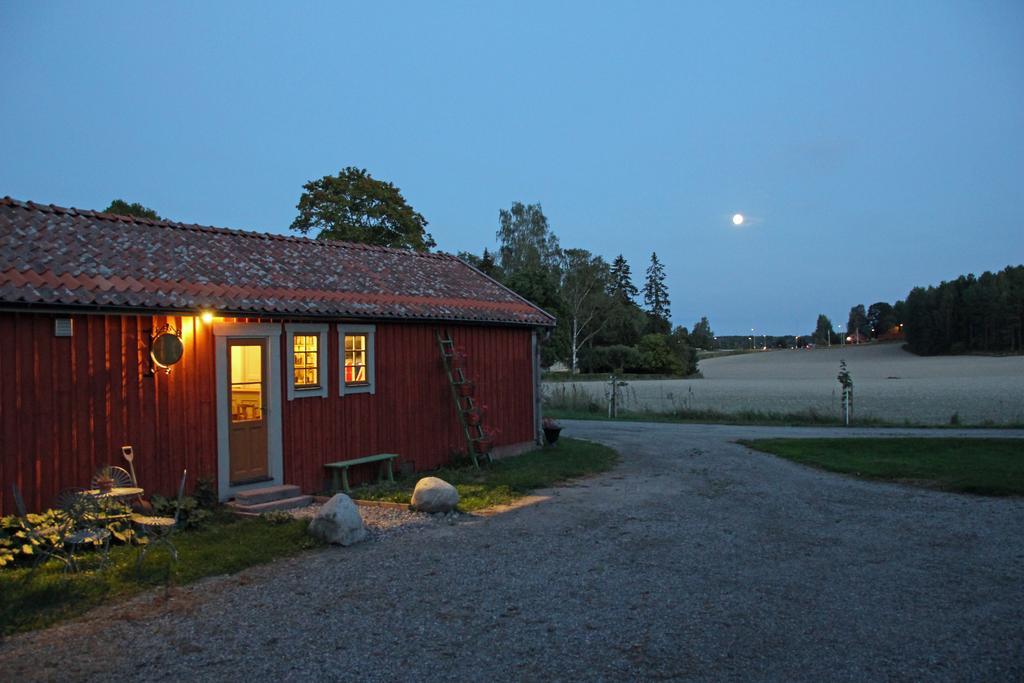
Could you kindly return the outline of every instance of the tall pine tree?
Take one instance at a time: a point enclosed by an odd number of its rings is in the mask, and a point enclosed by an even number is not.
[[[630,266],[622,254],[619,254],[614,260],[611,267],[610,276],[610,284],[608,293],[622,303],[628,303],[634,301],[639,294],[638,290],[632,281]]]
[[[650,332],[665,334],[671,331],[670,315],[670,303],[667,287],[665,283],[665,271],[655,252],[652,252],[650,265],[647,269],[644,290],[644,300],[650,320]]]

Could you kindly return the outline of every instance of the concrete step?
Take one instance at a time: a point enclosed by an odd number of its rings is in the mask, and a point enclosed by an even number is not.
[[[282,500],[292,498],[301,495],[300,487],[294,485],[280,485],[246,490],[235,494],[235,500],[242,505],[253,505],[278,500]]]
[[[267,512],[278,510],[286,510],[304,507],[313,504],[313,496],[309,495],[302,495],[293,497],[251,504],[240,503],[236,500],[227,503],[227,507],[237,514],[248,515],[258,515]]]

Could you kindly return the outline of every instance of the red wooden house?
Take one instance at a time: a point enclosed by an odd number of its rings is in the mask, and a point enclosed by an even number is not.
[[[98,466],[121,463],[120,446],[133,444],[139,483],[150,492],[172,493],[183,468],[214,480],[222,500],[249,488],[288,483],[310,493],[325,489],[324,463],[382,452],[397,453],[405,466],[421,471],[442,465],[467,446],[439,350],[438,333],[448,332],[464,352],[478,402],[488,405],[485,422],[496,430],[495,451],[515,452],[535,444],[539,432],[538,337],[555,323],[551,316],[453,256],[156,221],[22,202],[0,199],[0,511],[12,513],[11,483],[18,483],[31,509],[47,508],[60,488],[86,484]],[[351,472],[357,482],[377,473],[369,464]],[[153,362],[153,355],[169,364],[177,347],[181,359],[165,368]]]

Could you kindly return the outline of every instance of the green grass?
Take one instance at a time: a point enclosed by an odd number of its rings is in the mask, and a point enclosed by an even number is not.
[[[460,496],[459,508],[464,511],[473,511],[499,504],[507,504],[535,489],[547,487],[568,479],[607,470],[614,466],[618,458],[616,452],[608,447],[581,440],[561,438],[555,446],[536,450],[517,457],[497,461],[478,470],[471,466],[441,469],[434,472],[423,473],[395,483],[362,487],[353,491],[352,498],[408,503],[417,480],[425,476],[436,476],[454,485]]]
[[[734,412],[711,410],[678,409],[667,413],[648,411],[619,411],[617,420],[653,422],[785,426],[842,426],[842,419],[810,410],[805,412],[785,413],[747,410]],[[556,419],[609,420],[606,410],[594,410],[592,406],[580,408],[545,407],[544,415]],[[906,427],[911,425],[904,423],[893,423],[874,418],[861,418],[851,422],[851,426],[879,426]]]
[[[698,379],[704,377],[698,372],[688,375],[631,373],[614,373],[609,372],[597,373],[581,373],[573,374],[568,371],[556,372],[547,371],[542,374],[542,381],[570,383],[581,382],[608,382],[610,376],[614,374],[617,379],[622,381],[655,380]]]
[[[844,426],[841,418],[811,410],[785,413],[780,412],[747,410],[732,412],[714,410],[679,409],[666,413],[650,411],[619,411],[616,420],[629,421],[693,424],[721,424],[763,426]],[[978,424],[964,424],[952,420],[947,424],[912,423],[908,420],[898,422],[870,417],[851,419],[850,427],[877,427],[900,428],[918,427],[933,429],[1023,429],[1024,424],[1018,422],[1004,423],[985,422]],[[607,415],[607,408],[595,404],[588,405],[577,404],[577,407],[552,405],[546,405],[543,415],[556,419],[612,421]]]
[[[801,464],[868,479],[900,482],[948,491],[996,496],[1024,495],[1024,439],[910,438],[854,438],[820,439],[787,438],[739,441],[748,447],[776,455]]]
[[[104,571],[98,571],[99,554],[95,553],[82,554],[83,570],[74,574],[64,573],[59,562],[51,561],[32,572],[29,567],[0,568],[0,636],[40,628],[61,620],[77,616],[111,599],[124,597],[164,584],[167,580],[167,552],[157,546],[146,556],[141,577],[136,574],[136,548],[127,546],[113,546],[110,551],[110,563]],[[259,518],[241,519],[227,513],[218,513],[208,527],[201,530],[177,532],[173,538],[179,553],[179,560],[171,574],[170,581],[175,584],[187,584],[207,576],[226,574],[294,554],[319,544],[305,531],[309,521],[299,520],[275,525]]]

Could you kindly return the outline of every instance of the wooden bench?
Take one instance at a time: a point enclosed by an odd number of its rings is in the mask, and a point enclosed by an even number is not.
[[[347,472],[351,466],[376,462],[382,462],[382,468],[386,465],[388,482],[394,482],[392,462],[398,458],[398,454],[376,454],[363,457],[327,463],[323,466],[331,470],[332,477],[332,494],[339,491],[338,480],[340,471],[343,492],[350,494]],[[380,475],[378,480],[383,479]]]

